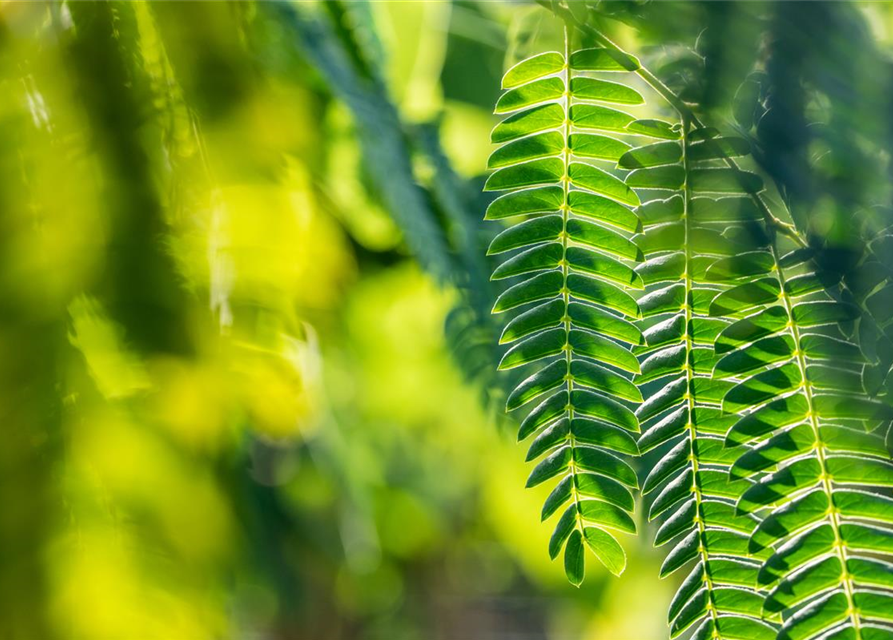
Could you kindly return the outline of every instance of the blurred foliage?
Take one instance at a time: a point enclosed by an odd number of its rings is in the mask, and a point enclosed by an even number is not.
[[[643,535],[622,580],[598,574],[576,591],[545,555],[548,526],[531,526],[545,493],[523,490],[523,455],[499,427],[510,376],[494,376],[498,331],[488,312],[496,293],[482,251],[494,233],[480,223],[492,106],[503,70],[524,56],[558,47],[561,24],[540,6],[505,2],[33,2],[0,3],[0,409],[6,437],[0,451],[3,511],[0,520],[0,638],[15,640],[265,638],[309,639],[658,638],[665,634],[664,611],[675,586],[652,581],[660,560]],[[889,57],[893,12],[887,4],[600,2],[592,15],[617,39],[644,52],[673,86],[722,114],[741,113],[742,83],[759,87],[750,134],[764,152],[761,167],[778,183],[778,197],[818,239],[862,247],[848,232],[854,210],[870,212],[859,232],[875,233],[889,224]],[[775,111],[800,124],[781,133],[764,114]]]

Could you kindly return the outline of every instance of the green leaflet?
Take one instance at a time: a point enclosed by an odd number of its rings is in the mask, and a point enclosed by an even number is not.
[[[563,193],[560,187],[550,186],[546,187],[523,190],[503,195],[493,201],[489,206],[485,215],[486,220],[495,220],[530,214],[557,211],[563,201]]]
[[[777,636],[777,631],[767,623],[747,617],[727,615],[719,617],[715,620],[711,618],[707,618],[692,636],[692,640],[707,640],[718,637],[730,640],[775,640]]]
[[[626,169],[632,169],[645,168],[678,163],[682,158],[682,149],[680,144],[676,142],[659,142],[640,147],[626,152],[623,156],[619,158],[618,165]]]
[[[583,581],[585,570],[585,559],[583,554],[582,533],[577,529],[572,532],[566,544],[564,562],[566,575],[570,583],[578,587]]]
[[[691,161],[698,161],[730,158],[744,156],[749,154],[751,150],[750,144],[745,140],[741,138],[731,137],[717,137],[691,144],[688,151]]]
[[[507,118],[495,127],[491,133],[491,143],[502,143],[517,139],[529,134],[556,128],[563,124],[565,117],[562,107],[558,104],[552,103],[534,107],[517,113]]]
[[[623,204],[587,191],[571,190],[568,195],[568,202],[571,211],[574,215],[587,217],[607,224],[629,232],[635,232],[641,227],[638,218],[633,211]]]
[[[675,165],[669,165],[665,166],[653,167],[633,170],[627,177],[626,183],[631,187],[649,189],[664,189],[675,190],[680,188],[685,180],[685,173],[681,166]]]
[[[556,215],[549,215],[524,221],[512,227],[507,228],[494,238],[487,251],[488,255],[500,254],[515,249],[522,248],[549,241],[557,240],[563,229],[563,223],[561,217]]]
[[[657,224],[665,222],[674,222],[680,220],[683,213],[684,202],[682,197],[677,194],[664,199],[657,199],[646,202],[637,208],[637,213],[643,225],[648,225]]]
[[[506,167],[498,170],[489,177],[484,187],[485,191],[497,191],[517,189],[554,183],[560,180],[564,172],[564,166],[561,160],[557,158],[544,158]]]
[[[775,306],[757,312],[752,315],[733,322],[723,329],[717,337],[715,343],[716,353],[725,353],[733,349],[779,332],[787,326],[787,314],[783,307]]]
[[[642,228],[634,209],[639,203],[638,194],[619,177],[613,165],[631,147],[611,134],[626,131],[636,118],[624,111],[594,103],[641,104],[644,98],[616,74],[637,66],[634,60],[599,48],[575,53],[565,65],[568,54],[544,53],[519,63],[506,73],[496,113],[509,114],[492,132],[491,140],[502,145],[491,154],[485,191],[503,192],[488,207],[485,218],[510,222],[491,243],[487,254],[500,256],[492,280],[513,279],[492,307],[494,313],[511,312],[499,341],[509,345],[498,368],[530,367],[506,401],[509,412],[533,405],[519,426],[519,441],[533,436],[526,459],[535,463],[526,486],[555,482],[542,510],[543,520],[561,511],[548,547],[552,559],[564,552],[565,573],[572,584],[579,585],[585,576],[585,549],[589,549],[608,570],[619,575],[626,565],[625,555],[610,530],[635,533],[632,490],[638,487],[636,472],[622,457],[639,455],[635,435],[641,427],[630,406],[643,400],[631,377],[641,369],[631,347],[643,344],[642,331],[633,322],[642,315],[633,292],[646,286],[633,265],[645,257],[629,236]],[[612,81],[574,72],[583,70],[615,72]]]
[[[617,160],[629,149],[629,145],[610,136],[588,133],[571,133],[569,139],[569,147],[575,156],[581,158],[590,158],[606,160]]]
[[[639,200],[635,193],[621,180],[606,171],[585,163],[573,162],[569,165],[568,174],[573,185],[613,199],[623,204],[634,206],[639,205]]]
[[[778,335],[758,340],[744,349],[740,349],[722,356],[716,364],[713,373],[714,377],[725,378],[732,376],[743,376],[757,371],[775,363],[787,361],[793,357],[795,347],[793,339],[787,335]]]
[[[570,57],[570,65],[574,70],[583,71],[604,71],[611,72],[634,71],[639,68],[639,62],[632,56],[604,48],[592,48],[576,51]]]
[[[500,114],[509,113],[527,107],[558,99],[564,95],[565,85],[563,79],[556,77],[550,77],[531,82],[510,90],[503,94],[496,104],[495,113]]]
[[[569,118],[577,129],[586,130],[594,130],[610,132],[623,132],[635,119],[629,114],[619,110],[598,105],[584,104],[575,104],[570,111]]]
[[[609,228],[581,219],[573,219],[568,221],[566,231],[570,239],[576,242],[602,251],[616,257],[639,262],[644,259],[642,252],[636,245],[623,235]],[[633,288],[645,288],[640,277],[636,278],[630,275],[631,280],[638,284]]]
[[[586,543],[603,565],[613,574],[619,576],[625,568],[626,564],[626,555],[622,547],[611,534],[595,527],[585,527],[583,533]]]
[[[742,284],[722,293],[713,300],[710,307],[710,315],[721,316],[730,316],[744,312],[777,300],[780,292],[778,282],[772,278],[764,278],[759,280]]]
[[[671,625],[671,637],[676,637],[696,622],[708,614],[708,603],[718,612],[744,615],[756,619],[761,616],[763,599],[760,595],[749,589],[726,587],[716,587],[709,592],[705,589],[692,598],[682,610]]]
[[[567,336],[562,329],[558,328],[539,333],[514,344],[505,354],[497,367],[501,370],[509,369],[534,362],[541,359],[561,353],[566,347]]]
[[[663,121],[652,119],[639,119],[628,124],[626,128],[627,133],[661,139],[676,140],[680,138],[679,131],[669,123]]]
[[[488,160],[488,168],[496,169],[526,161],[557,155],[564,149],[564,138],[556,131],[550,131],[526,137],[507,144],[493,152]]]
[[[509,89],[551,74],[561,71],[564,64],[564,57],[558,52],[548,52],[533,56],[516,64],[506,72],[502,80],[502,89]]]
[[[574,77],[571,82],[571,91],[575,99],[588,100],[596,100],[605,102],[632,105],[644,104],[644,99],[639,92],[632,88],[619,83],[586,77]]]
[[[564,254],[564,249],[560,243],[549,243],[530,248],[513,256],[494,269],[491,279],[496,280],[522,275],[533,272],[557,268]]]

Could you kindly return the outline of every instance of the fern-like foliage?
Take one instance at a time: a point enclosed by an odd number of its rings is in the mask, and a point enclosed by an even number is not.
[[[760,559],[770,552],[751,553],[747,544],[759,520],[752,515],[736,513],[736,502],[750,487],[749,479],[728,477],[732,465],[741,454],[741,446],[725,448],[725,433],[736,418],[725,414],[721,405],[734,383],[711,377],[717,360],[712,343],[729,322],[711,315],[712,302],[728,296],[729,283],[753,259],[750,250],[767,242],[761,214],[749,195],[763,188],[759,176],[723,165],[724,161],[749,153],[749,145],[743,139],[718,136],[715,130],[696,128],[685,119],[673,128],[681,132],[680,140],[653,144],[631,150],[620,159],[620,165],[631,170],[626,180],[646,202],[639,209],[645,232],[635,240],[648,259],[637,269],[649,288],[638,304],[650,326],[644,331],[647,346],[636,348],[643,357],[637,380],[646,399],[636,412],[644,428],[639,443],[641,453],[672,444],[644,481],[643,494],[657,493],[650,504],[649,519],[663,518],[654,543],[659,546],[675,541],[659,573],[662,578],[693,562],[668,611],[671,638],[698,624],[694,638],[775,638],[775,629],[763,620],[763,596],[755,588]]]
[[[893,554],[893,500],[883,494],[883,487],[893,487],[893,467],[881,436],[871,433],[875,424],[891,419],[890,407],[867,397],[861,380],[864,358],[857,345],[844,336],[837,324],[857,319],[859,310],[828,295],[838,287],[808,260],[811,251],[798,249],[782,256],[778,243],[772,243],[767,251],[755,252],[752,258],[767,267],[739,272],[739,284],[712,302],[713,312],[741,317],[717,336],[716,349],[722,356],[715,366],[714,377],[738,381],[722,400],[724,410],[741,415],[727,434],[729,444],[756,443],[755,447],[736,461],[731,470],[733,478],[767,474],[738,500],[738,510],[746,514],[766,510],[767,515],[751,536],[749,549],[753,554],[773,550],[758,574],[758,584],[771,589],[763,607],[766,613],[786,613],[780,638],[803,639],[819,636],[837,638],[890,637],[862,633],[876,621],[893,622],[893,566],[876,556]]]
[[[520,424],[519,440],[536,435],[528,451],[528,461],[545,456],[529,475],[528,487],[559,478],[542,509],[543,520],[561,511],[548,548],[553,559],[564,549],[565,570],[570,581],[578,586],[583,579],[585,545],[612,573],[620,574],[626,566],[626,555],[611,531],[635,533],[633,490],[639,488],[635,470],[621,457],[637,455],[638,420],[630,407],[642,401],[639,390],[628,378],[641,370],[629,346],[642,344],[642,332],[631,322],[641,317],[639,306],[627,290],[643,289],[643,280],[628,263],[642,260],[642,253],[628,238],[641,227],[632,208],[640,203],[634,191],[612,173],[595,165],[599,161],[614,164],[629,148],[616,133],[651,129],[654,125],[599,103],[634,105],[644,103],[640,94],[628,85],[592,77],[592,72],[627,73],[637,67],[637,60],[601,49],[584,49],[570,55],[568,46],[564,53],[549,52],[524,60],[506,72],[496,113],[511,114],[492,131],[492,141],[501,144],[488,161],[495,170],[486,183],[486,190],[506,192],[489,205],[486,219],[515,221],[491,242],[490,255],[511,255],[494,270],[493,279],[519,279],[496,299],[494,313],[517,312],[502,332],[501,343],[512,344],[499,364],[501,370],[534,364],[538,369],[521,382],[507,400],[509,411],[537,402]]]
[[[893,463],[876,426],[893,421],[893,408],[873,396],[885,396],[890,320],[882,312],[890,271],[873,256],[845,275],[824,269],[792,226],[778,220],[764,200],[762,178],[738,167],[750,144],[702,125],[693,111],[635,59],[576,17],[574,6],[551,3],[551,9],[605,47],[539,55],[508,71],[496,112],[512,114],[493,130],[492,141],[504,144],[493,155],[487,189],[505,191],[487,210],[488,219],[521,219],[494,239],[490,254],[515,253],[496,268],[493,278],[521,277],[496,300],[496,314],[535,304],[508,321],[501,342],[512,344],[499,366],[505,369],[536,363],[538,368],[509,396],[509,411],[536,402],[520,425],[520,439],[536,434],[527,459],[544,457],[530,475],[528,486],[560,478],[542,511],[544,519],[563,509],[549,547],[553,559],[564,549],[566,574],[575,585],[582,581],[584,544],[615,574],[626,565],[623,551],[609,530],[634,531],[632,490],[639,488],[635,472],[617,455],[660,454],[641,487],[649,502],[648,520],[660,520],[655,546],[673,543],[660,571],[662,578],[692,564],[669,609],[670,636],[743,640],[870,640],[893,636],[893,470]],[[592,71],[637,73],[678,115],[678,123],[641,119],[597,102],[643,104],[643,97],[629,85],[596,78]],[[865,335],[881,347],[881,354],[866,354]],[[651,137],[638,147],[628,144],[640,136]]]

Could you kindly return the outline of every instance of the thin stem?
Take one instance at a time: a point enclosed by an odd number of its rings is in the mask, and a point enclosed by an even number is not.
[[[835,549],[841,564],[841,582],[847,602],[847,612],[852,622],[856,640],[861,640],[860,618],[854,602],[854,585],[847,566],[847,556],[840,530],[840,522],[838,513],[833,504],[833,486],[826,467],[825,446],[822,440],[819,422],[814,406],[812,384],[808,378],[806,358],[800,346],[800,330],[793,318],[792,303],[785,290],[785,280],[783,269],[779,267],[776,271],[777,279],[780,289],[780,297],[789,318],[788,326],[793,340],[797,366],[801,377],[803,393],[807,404],[807,414],[815,441],[815,453],[819,468],[819,476],[823,490],[826,494],[829,506],[826,516],[833,532]],[[771,248],[776,264],[778,264],[779,258],[776,245],[772,241]]]
[[[691,325],[693,312],[691,295],[692,291],[692,259],[690,245],[690,205],[691,193],[688,177],[690,169],[690,159],[687,151],[690,121],[683,115],[682,126],[682,156],[685,180],[683,187],[684,261],[684,308],[685,331],[684,335],[685,351],[684,371],[686,376],[687,428],[691,448],[690,459],[692,474],[692,491],[695,502],[695,523],[698,533],[698,551],[704,570],[703,581],[707,596],[707,608],[713,621],[713,637],[718,639],[718,615],[712,590],[713,586],[708,561],[709,557],[706,545],[706,528],[703,518],[701,503],[703,498],[699,478],[699,466],[697,454],[697,431],[694,417],[695,405],[693,384],[694,374],[693,369]]]
[[[570,158],[569,139],[571,122],[570,118],[571,96],[570,87],[571,81],[570,60],[570,31],[565,23],[564,32],[564,64],[563,73],[565,84],[564,101],[564,122],[563,126],[564,144],[562,155],[564,169],[562,178],[563,200],[560,208],[562,216],[562,231],[561,235],[562,249],[561,269],[563,278],[562,293],[564,304],[563,324],[565,331],[566,385],[568,397],[568,407],[567,411],[569,434],[569,444],[572,455],[570,466],[572,478],[572,494],[576,508],[576,519],[575,526],[583,533],[581,518],[580,502],[577,486],[575,455],[576,444],[572,429],[574,414],[574,408],[571,401],[574,384],[572,373],[572,351],[570,347],[570,339],[571,321],[569,315],[569,306],[570,298],[568,286],[569,265],[566,256],[568,245],[567,225],[570,216],[569,194],[570,188],[569,170]]]

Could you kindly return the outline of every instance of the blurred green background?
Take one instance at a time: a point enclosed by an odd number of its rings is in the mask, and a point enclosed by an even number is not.
[[[652,530],[626,542],[631,565],[619,580],[593,564],[583,589],[571,587],[546,552],[550,526],[537,517],[547,489],[524,491],[527,468],[501,404],[511,381],[493,373],[497,352],[485,247],[495,231],[480,223],[487,200],[481,193],[500,76],[520,58],[558,47],[562,25],[536,4],[501,2],[28,2],[0,2],[0,448],[0,637],[4,640],[195,640],[233,638],[256,640],[644,640],[666,637],[665,610],[676,585],[656,579],[662,552],[651,549]],[[824,4],[787,3],[806,13],[786,15],[772,3],[603,2],[612,36],[661,65],[663,75],[700,94],[706,109],[730,111],[738,85],[751,73],[767,17],[809,26]],[[873,154],[856,136],[885,143],[893,9],[886,3],[828,5],[818,26],[853,20],[839,59],[863,56],[852,68],[824,68],[841,138],[835,166],[838,187],[811,202],[833,212],[874,190],[887,195],[887,173],[855,172],[842,153]],[[713,44],[721,61],[699,48],[700,71],[685,66],[696,46]],[[782,183],[798,164],[763,167]],[[806,40],[816,56],[827,44]]]

